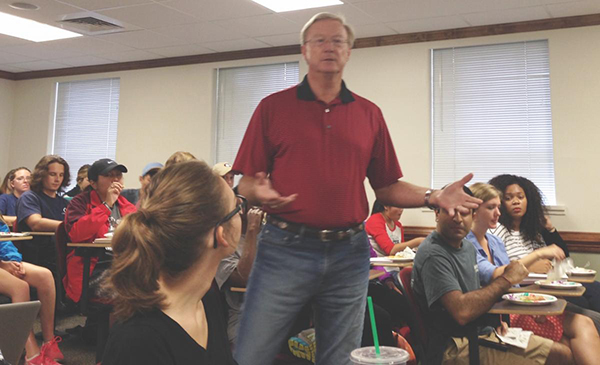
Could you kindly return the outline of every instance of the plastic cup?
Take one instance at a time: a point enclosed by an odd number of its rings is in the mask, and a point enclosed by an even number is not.
[[[354,365],[404,365],[409,359],[409,353],[401,348],[381,346],[379,347],[381,355],[377,356],[374,346],[355,349],[350,355],[350,359]]]

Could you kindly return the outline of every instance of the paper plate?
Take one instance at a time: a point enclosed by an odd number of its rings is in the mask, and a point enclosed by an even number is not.
[[[573,275],[595,275],[596,273],[596,271],[595,270],[578,267],[572,269],[570,273],[568,274]]]
[[[570,281],[562,280],[555,281],[545,280],[539,280],[535,282],[535,284],[541,286],[539,287],[554,289],[564,289],[568,290],[571,289],[575,289],[582,286],[582,284],[580,283]]]
[[[387,256],[385,257],[393,262],[410,262],[414,260],[414,258],[408,258],[396,256]]]
[[[542,294],[534,293],[527,293],[511,293],[503,295],[502,298],[512,303],[522,305],[527,305],[532,306],[549,304],[557,301],[557,298],[551,295]]]

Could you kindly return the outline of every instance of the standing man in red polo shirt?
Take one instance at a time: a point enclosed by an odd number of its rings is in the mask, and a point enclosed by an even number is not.
[[[369,245],[363,223],[368,214],[368,202],[363,183],[366,176],[382,204],[404,207],[439,206],[453,214],[456,209],[476,208],[480,201],[463,193],[462,187],[472,176],[468,176],[439,192],[400,181],[402,174],[382,113],[375,104],[349,91],[342,79],[342,71],[349,58],[354,39],[353,31],[340,16],[321,12],[308,21],[301,32],[302,54],[308,65],[308,74],[299,85],[271,95],[262,100],[253,115],[232,170],[243,174],[238,191],[254,204],[262,205],[269,215],[261,233],[253,270],[248,285],[235,356],[240,365],[267,365],[271,364],[298,312],[310,300],[314,305],[317,349],[316,364],[349,365],[349,352],[360,346],[369,272]]]

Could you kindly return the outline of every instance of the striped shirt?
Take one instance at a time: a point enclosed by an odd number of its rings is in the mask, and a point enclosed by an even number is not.
[[[537,249],[545,246],[543,242],[538,242],[527,240],[523,237],[519,231],[511,231],[499,223],[496,228],[487,230],[488,232],[501,238],[504,243],[508,256],[511,261],[517,260],[523,258]]]

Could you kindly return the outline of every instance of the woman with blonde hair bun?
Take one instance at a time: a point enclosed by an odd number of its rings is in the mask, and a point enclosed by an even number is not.
[[[173,164],[181,162],[193,160],[197,160],[197,159],[194,155],[189,152],[182,151],[178,151],[174,153],[168,158],[168,159],[165,164],[165,168]]]
[[[219,293],[211,285],[220,261],[234,252],[239,242],[241,231],[241,215],[246,209],[245,198],[235,195],[222,178],[213,173],[211,168],[202,161],[185,161],[167,166],[154,176],[138,212],[127,215],[116,231],[112,243],[114,255],[108,287],[115,292],[114,304],[115,314],[121,322],[112,329],[102,361],[103,365],[124,364],[235,364],[230,350]]]

